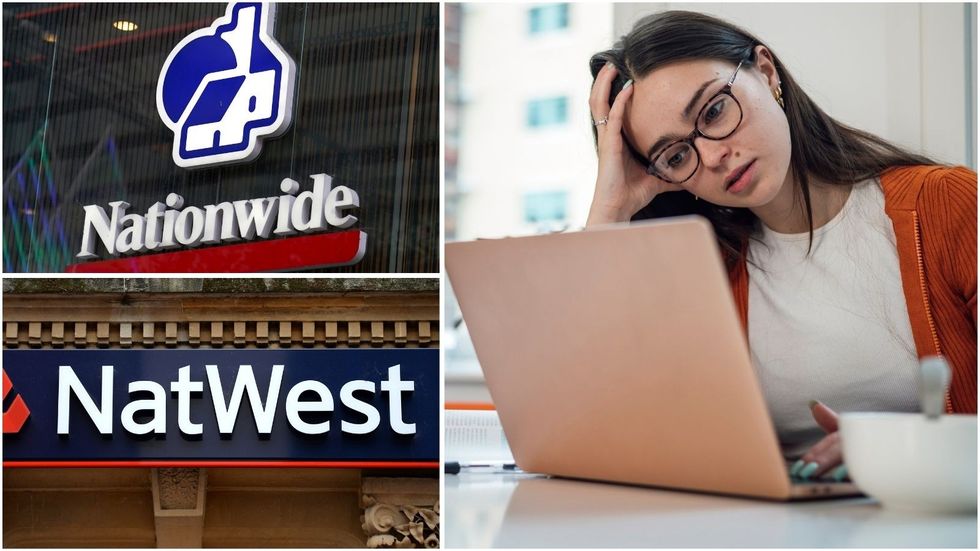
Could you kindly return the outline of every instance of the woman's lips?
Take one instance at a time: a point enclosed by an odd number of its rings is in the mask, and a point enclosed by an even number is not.
[[[736,194],[746,189],[751,182],[755,174],[755,161],[753,160],[743,172],[737,180],[727,187],[726,191]]]

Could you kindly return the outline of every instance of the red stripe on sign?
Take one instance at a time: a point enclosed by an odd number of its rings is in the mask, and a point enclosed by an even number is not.
[[[74,264],[67,267],[66,272],[73,273],[183,273],[226,272],[266,272],[349,265],[360,261],[364,254],[367,235],[359,230],[344,231],[291,238],[147,255]]]
[[[435,461],[274,461],[217,461],[213,460],[191,461],[151,461],[3,461],[4,468],[89,468],[112,467],[139,467],[143,468],[154,467],[158,468],[171,467],[197,467],[201,468],[214,467],[243,468],[339,468],[384,469],[404,468],[413,469],[439,469],[439,462]]]

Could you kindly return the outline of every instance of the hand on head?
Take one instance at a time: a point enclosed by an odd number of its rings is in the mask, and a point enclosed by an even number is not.
[[[633,156],[623,136],[622,129],[627,106],[633,93],[632,81],[627,81],[610,107],[609,96],[618,71],[612,63],[607,63],[596,77],[590,97],[590,108],[597,133],[599,163],[596,187],[588,219],[587,225],[629,221],[635,213],[645,206],[659,193],[677,188],[647,173],[645,168]]]

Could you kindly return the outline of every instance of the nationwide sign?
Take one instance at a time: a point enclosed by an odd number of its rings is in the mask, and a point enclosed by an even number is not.
[[[298,181],[286,177],[280,184],[281,195],[219,202],[208,205],[185,205],[184,197],[177,193],[164,194],[143,212],[131,212],[132,205],[122,200],[83,206],[84,218],[81,246],[75,257],[84,261],[68,266],[68,273],[112,273],[261,272],[347,266],[361,261],[366,251],[367,233],[352,227],[359,221],[353,211],[361,206],[357,192],[346,185],[333,185],[329,174],[311,174],[312,188],[303,189]],[[285,134],[292,120],[297,65],[273,36],[276,5],[263,2],[234,2],[209,27],[192,32],[177,44],[163,64],[156,91],[156,106],[162,121],[174,133],[173,160],[179,167],[196,169],[252,161],[260,155],[262,140]]]
[[[8,350],[3,352],[4,408],[3,462],[5,467],[93,466],[311,466],[415,468],[439,466],[439,387],[438,350],[420,349],[334,350]],[[17,422],[8,422],[8,394],[18,399]]]
[[[116,271],[221,271],[271,271],[302,267],[349,265],[360,261],[365,252],[367,235],[359,229],[323,234],[324,229],[348,229],[359,219],[349,211],[360,206],[358,194],[346,185],[333,186],[328,174],[311,174],[312,188],[301,192],[299,182],[286,177],[279,186],[282,195],[263,198],[221,202],[201,207],[184,205],[184,198],[175,192],[150,206],[144,214],[127,212],[132,205],[124,201],[110,201],[107,209],[99,205],[86,205],[81,248],[76,256],[85,259],[98,257],[99,246],[112,256],[161,251],[212,244],[222,244],[302,234],[313,234],[303,240],[306,251],[282,240],[259,244],[242,244],[198,251],[151,255],[115,261],[76,264],[69,267],[69,272]],[[294,249],[303,256],[298,258],[285,252]]]

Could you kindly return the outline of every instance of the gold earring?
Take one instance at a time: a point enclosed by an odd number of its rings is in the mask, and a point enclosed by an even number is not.
[[[785,109],[784,101],[782,95],[781,87],[781,83],[777,83],[777,89],[773,92],[773,96],[776,101],[782,109]]]

